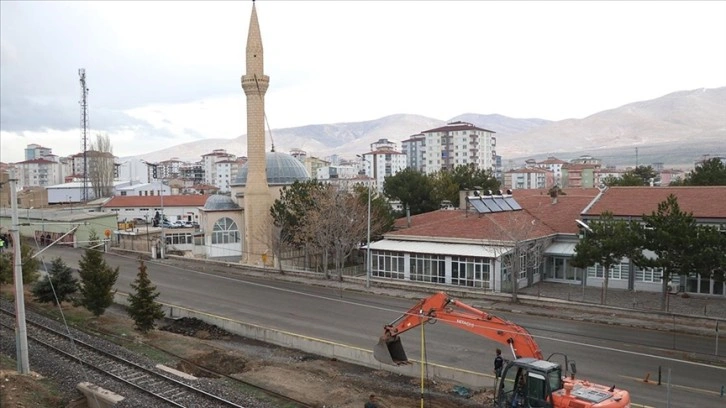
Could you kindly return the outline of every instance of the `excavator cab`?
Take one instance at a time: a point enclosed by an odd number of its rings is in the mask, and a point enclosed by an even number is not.
[[[524,358],[510,362],[505,368],[497,386],[495,406],[499,408],[517,408],[521,407],[534,408],[552,408],[552,390],[561,388],[561,369],[555,364],[542,364],[549,362],[528,358]]]

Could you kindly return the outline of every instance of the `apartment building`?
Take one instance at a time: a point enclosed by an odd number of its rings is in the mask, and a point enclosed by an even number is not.
[[[551,170],[535,167],[522,167],[522,168],[510,170],[504,173],[504,187],[507,189],[548,189],[555,185],[555,179],[554,174]]]
[[[209,153],[202,155],[202,165],[204,173],[204,183],[209,184],[216,185],[217,180],[216,165],[217,162],[227,160],[235,160],[237,156],[227,153],[225,149],[216,149]]]
[[[496,138],[493,131],[481,128],[467,122],[456,121],[437,128],[427,130],[421,133],[425,136],[423,159],[424,157],[425,174],[431,174],[441,170],[450,170],[461,165],[473,165],[478,169],[496,171]]]
[[[409,137],[409,139],[401,141],[402,151],[407,157],[407,167],[421,172],[426,173],[425,159],[426,135],[420,133]]]

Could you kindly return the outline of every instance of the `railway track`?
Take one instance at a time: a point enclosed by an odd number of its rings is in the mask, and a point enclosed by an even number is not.
[[[32,313],[26,313],[27,335],[30,349],[35,344],[47,350],[70,364],[76,364],[94,371],[113,382],[120,383],[136,392],[144,395],[147,401],[151,401],[152,406],[193,407],[250,407],[247,401],[237,401],[216,395],[195,386],[194,381],[174,377],[169,373],[132,361],[127,357],[103,349],[98,345],[72,337],[44,323]],[[287,407],[304,408],[310,405],[228,376],[222,376],[228,381],[233,381],[248,388],[253,387],[258,394],[262,393],[282,403]],[[3,331],[13,332],[15,323],[14,310],[5,303],[0,307],[0,325]],[[93,383],[105,382],[95,376]]]

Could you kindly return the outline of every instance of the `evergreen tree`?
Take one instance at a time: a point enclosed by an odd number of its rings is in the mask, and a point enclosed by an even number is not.
[[[436,202],[433,196],[433,189],[431,179],[425,174],[417,170],[411,168],[407,168],[391,176],[386,176],[384,180],[384,192],[385,196],[392,200],[400,200],[403,207],[403,216],[408,209],[411,215],[415,215],[439,209],[440,203]]]
[[[39,275],[38,271],[40,264],[39,260],[33,257],[34,253],[35,253],[32,247],[23,244],[21,247],[21,259],[22,267],[23,283],[26,284],[34,283],[38,279]]]
[[[578,242],[575,248],[575,254],[571,260],[570,264],[575,267],[584,268],[598,264],[602,267],[604,283],[601,295],[601,303],[606,305],[610,270],[615,265],[619,264],[623,258],[632,256],[638,246],[638,237],[628,222],[621,220],[614,220],[612,212],[603,212],[599,220],[593,221],[589,224],[589,230],[584,233],[584,237]]]
[[[712,159],[705,161],[698,165],[696,167],[692,172],[687,175],[682,185],[697,186],[705,186],[726,185],[726,164],[720,158],[712,158]]]
[[[128,315],[134,320],[136,329],[145,334],[155,328],[155,321],[164,317],[165,315],[162,309],[162,305],[154,301],[161,294],[156,290],[156,286],[152,285],[147,272],[147,268],[143,261],[139,259],[139,271],[135,281],[130,285],[135,292],[130,294],[129,293],[127,311]]]
[[[699,259],[704,248],[703,244],[699,240],[698,229],[696,221],[692,214],[681,210],[675,195],[671,194],[664,202],[659,203],[658,210],[643,216],[644,225],[640,225],[639,235],[642,237],[644,249],[648,249],[654,253],[655,257],[648,257],[639,252],[633,255],[635,264],[641,267],[659,268],[663,271],[661,301],[661,309],[666,310],[667,286],[672,277],[678,275],[686,275],[693,271],[698,270]]]
[[[31,290],[34,298],[37,302],[44,303],[52,303],[59,304],[65,301],[71,300],[73,295],[78,291],[78,280],[73,277],[72,269],[66,265],[59,256],[52,261],[48,275],[35,283]]]
[[[113,304],[115,291],[113,289],[119,274],[119,268],[113,269],[106,262],[101,251],[96,248],[100,242],[95,232],[92,232],[89,238],[91,246],[85,250],[84,254],[79,262],[79,270],[80,280],[79,291],[80,295],[76,302],[79,305],[84,307],[91,312],[97,317],[103,314],[107,308]]]

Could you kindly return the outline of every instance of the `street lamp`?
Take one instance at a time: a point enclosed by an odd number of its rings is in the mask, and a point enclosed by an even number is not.
[[[372,267],[372,260],[370,247],[371,239],[371,181],[369,178],[368,183],[368,205],[367,212],[368,210],[367,219],[367,256],[366,279],[366,288],[370,288],[370,279]],[[356,156],[366,161],[370,166],[371,164],[363,155],[358,155]],[[371,170],[372,173],[372,167]]]

